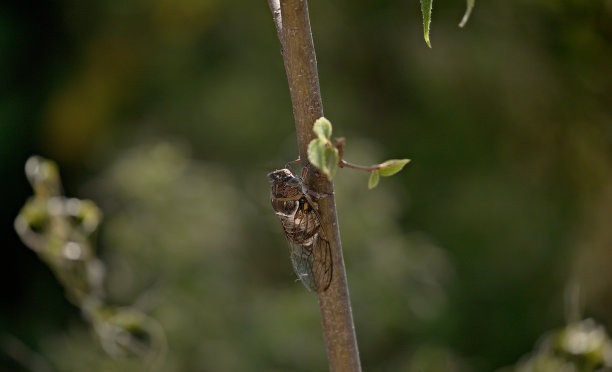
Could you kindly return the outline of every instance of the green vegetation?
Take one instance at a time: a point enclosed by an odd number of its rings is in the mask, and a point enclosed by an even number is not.
[[[392,159],[376,165],[368,166],[360,166],[345,161],[342,157],[344,150],[345,139],[341,138],[333,143],[331,142],[332,126],[327,118],[321,117],[313,124],[313,130],[317,137],[310,142],[308,148],[308,157],[309,161],[331,180],[334,176],[338,167],[347,167],[369,172],[371,173],[368,183],[368,189],[372,189],[378,185],[380,176],[389,177],[401,171],[406,164],[410,162],[410,159]]]

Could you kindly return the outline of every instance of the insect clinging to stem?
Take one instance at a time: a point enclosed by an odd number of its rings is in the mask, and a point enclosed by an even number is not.
[[[323,292],[329,287],[332,277],[333,267],[330,243],[320,217],[317,202],[319,195],[307,189],[300,178],[295,175],[288,165],[285,168],[268,173],[268,178],[271,182],[271,204],[279,219],[290,249],[290,256],[295,273],[307,289],[317,292]],[[303,175],[307,168],[303,167]]]

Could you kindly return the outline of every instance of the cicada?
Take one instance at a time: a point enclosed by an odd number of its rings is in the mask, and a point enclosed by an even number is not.
[[[317,292],[323,292],[329,287],[332,277],[332,271],[333,267],[330,243],[320,217],[317,203],[318,195],[308,190],[297,176],[288,167],[267,174],[271,184],[271,204],[279,219],[290,249],[290,256],[295,273],[307,289]]]

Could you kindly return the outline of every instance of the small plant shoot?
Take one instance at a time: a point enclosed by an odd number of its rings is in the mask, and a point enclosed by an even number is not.
[[[331,143],[332,127],[331,123],[326,118],[322,117],[314,121],[313,130],[318,138],[311,141],[308,147],[308,155],[309,161],[331,180],[334,176],[336,172],[340,158],[338,148]]]
[[[432,6],[433,0],[421,0],[421,8],[423,19],[424,37],[425,41],[429,48],[431,48],[430,35],[429,37],[431,20]],[[466,10],[462,19],[460,23],[459,22],[459,27],[463,28],[466,24],[470,16],[474,6],[476,0],[467,0]]]
[[[313,131],[318,137],[310,142],[308,148],[308,158],[311,164],[317,168],[332,181],[337,169],[346,167],[366,171],[371,173],[368,183],[368,189],[372,189],[378,185],[380,176],[387,177],[391,176],[402,170],[404,166],[410,162],[410,159],[396,159],[388,160],[382,163],[370,166],[362,166],[353,164],[346,161],[342,158],[345,139],[341,138],[332,143],[331,139],[332,131],[332,125],[326,118],[322,117],[315,121],[313,127]]]
[[[475,2],[475,0],[467,0],[467,5],[466,10],[462,19],[460,23],[459,22],[459,27],[464,27],[466,24],[470,16],[474,6]]]

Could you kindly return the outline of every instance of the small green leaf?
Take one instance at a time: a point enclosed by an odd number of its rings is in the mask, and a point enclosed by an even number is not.
[[[380,177],[379,171],[372,171],[369,178],[368,185],[368,189],[372,189],[374,188],[378,185]]]
[[[339,156],[338,149],[330,146],[328,141],[325,139],[319,138],[311,141],[308,147],[308,160],[331,180],[338,168]]]
[[[307,152],[310,163],[322,171],[325,166],[325,158],[326,140],[322,139],[313,139],[309,144]]]
[[[316,120],[313,126],[313,130],[316,135],[317,135],[319,139],[325,139],[329,141],[331,139],[332,131],[332,126],[330,122],[324,117],[320,117],[320,118]]]
[[[339,157],[338,149],[330,147],[325,148],[325,153],[326,169],[322,170],[325,173],[329,180],[332,180],[336,172],[338,167]]]
[[[475,0],[467,0],[467,5],[466,10],[462,19],[460,23],[459,22],[459,27],[464,27],[467,22],[469,18],[475,3]]]
[[[410,159],[392,159],[394,160],[389,160],[381,164],[381,168],[379,170],[381,176],[387,177],[395,174],[402,170],[405,165],[410,162]]]
[[[431,18],[432,4],[432,0],[421,0],[421,8],[423,16],[424,36],[424,38],[428,46],[431,48],[431,45],[429,35]]]

